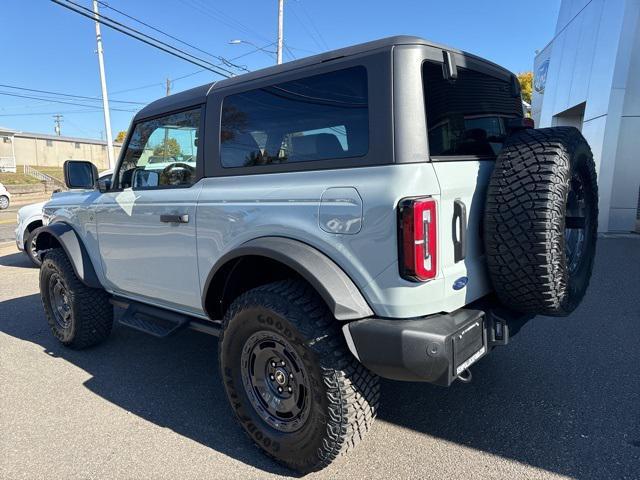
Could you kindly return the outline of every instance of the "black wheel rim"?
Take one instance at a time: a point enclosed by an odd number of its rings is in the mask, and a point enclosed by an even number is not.
[[[58,327],[62,329],[68,329],[71,324],[71,309],[67,290],[63,280],[57,273],[53,273],[49,279],[48,285],[49,301],[55,321]]]
[[[254,409],[269,426],[281,432],[293,432],[302,427],[308,417],[310,409],[310,394],[309,377],[299,356],[289,343],[281,336],[273,332],[262,331],[254,334],[245,342],[241,356],[242,380],[249,399]]]
[[[587,213],[587,201],[585,191],[584,183],[579,175],[574,174],[571,179],[569,192],[567,202],[565,224],[565,250],[567,262],[567,266],[570,274],[577,272],[581,264],[586,245],[586,233],[589,221]]]

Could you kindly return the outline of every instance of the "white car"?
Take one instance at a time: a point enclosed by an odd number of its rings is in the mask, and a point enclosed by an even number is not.
[[[39,266],[41,262],[35,254],[32,243],[37,233],[37,229],[42,226],[42,209],[46,202],[41,202],[24,206],[17,211],[17,226],[15,231],[17,248],[27,254],[34,265]]]
[[[27,205],[20,208],[17,213],[17,226],[15,232],[16,244],[18,249],[26,254],[35,266],[39,267],[41,262],[34,250],[35,245],[34,240],[37,234],[37,229],[43,226],[42,217],[42,210],[47,201]],[[113,171],[112,168],[100,173],[99,180],[112,176]],[[2,191],[0,188],[0,195]]]
[[[0,185],[0,210],[3,210],[8,208],[10,204],[11,195],[10,194],[6,188],[1,182]]]

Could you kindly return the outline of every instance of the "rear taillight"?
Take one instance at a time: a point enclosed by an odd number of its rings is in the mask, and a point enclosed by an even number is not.
[[[437,238],[436,205],[435,199],[427,197],[402,199],[398,205],[399,228],[399,257],[400,273],[403,278],[413,281],[425,281],[435,278],[437,274]]]

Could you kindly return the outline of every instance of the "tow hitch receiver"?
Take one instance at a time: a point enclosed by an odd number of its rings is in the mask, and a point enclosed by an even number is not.
[[[445,386],[449,385],[459,376],[463,381],[469,378],[467,369],[489,352],[486,316],[482,310],[461,309],[449,314],[440,314],[411,320],[365,319],[353,322],[344,327],[345,335],[348,343],[353,352],[366,367],[382,377],[410,381],[423,381]]]

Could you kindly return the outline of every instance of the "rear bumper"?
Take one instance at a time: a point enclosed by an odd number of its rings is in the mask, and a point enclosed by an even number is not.
[[[472,364],[489,353],[495,346],[507,344],[510,338],[531,318],[499,307],[492,308],[480,303],[448,314],[439,314],[416,319],[402,320],[371,318],[355,321],[345,325],[343,329],[349,348],[362,364],[381,377],[397,380],[426,382],[447,386],[460,376]]]

